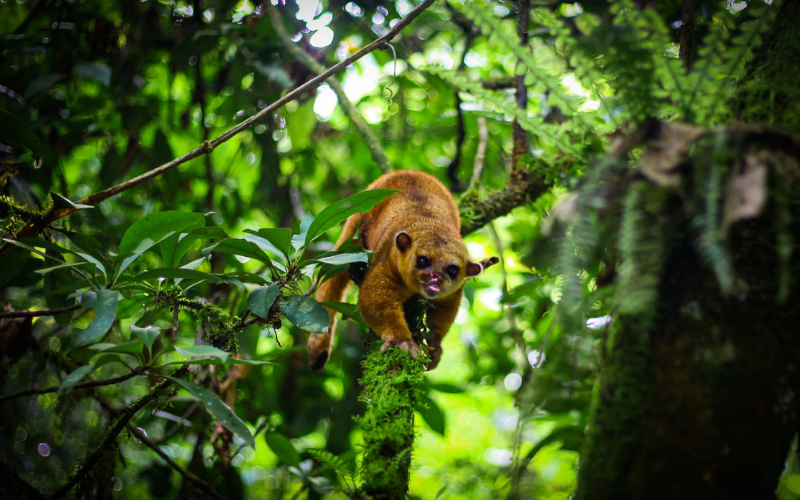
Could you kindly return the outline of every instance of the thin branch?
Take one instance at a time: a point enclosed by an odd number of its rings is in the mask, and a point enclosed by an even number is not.
[[[166,391],[173,383],[169,381],[164,381],[148,394],[142,397],[126,408],[120,417],[110,429],[106,433],[104,438],[92,454],[87,457],[82,466],[65,485],[60,488],[47,499],[50,500],[56,500],[64,498],[71,489],[86,477],[97,464],[105,455],[112,442],[116,440],[121,431],[127,426],[129,421],[143,408]],[[177,371],[180,373],[183,369]]]
[[[517,28],[519,39],[519,45],[524,48],[528,47],[529,32],[528,27],[530,23],[530,0],[520,0],[518,4],[518,15]],[[514,146],[512,160],[512,169],[519,168],[519,158],[526,152],[528,144],[528,135],[515,118],[513,126],[513,140]],[[517,109],[526,110],[528,101],[527,90],[525,83],[526,73],[516,75],[516,99]],[[517,61],[518,66],[523,62]]]
[[[183,468],[168,455],[156,444],[147,437],[144,432],[128,424],[127,427],[132,434],[148,447],[152,449],[158,455],[171,467],[183,476],[187,480],[200,489],[204,493],[210,495],[219,500],[225,500],[225,498],[215,491],[213,487],[194,474]]]
[[[366,55],[377,49],[381,49],[436,0],[424,0],[405,17],[384,35],[307,82],[291,91],[270,105],[210,141],[205,141],[199,146],[189,152],[146,173],[112,187],[93,194],[77,202],[86,205],[95,205],[109,198],[154,178],[180,165],[205,154],[209,154],[217,147],[241,132],[252,127],[260,121],[272,115],[275,111],[304,93],[315,88],[328,78],[336,74]],[[52,222],[72,214],[78,210],[74,208],[56,210],[51,214],[48,221]],[[32,223],[27,223],[16,235],[17,239],[27,236],[39,230],[39,225]],[[9,247],[6,243],[0,250],[1,256]]]
[[[140,367],[124,375],[108,379],[96,380],[77,384],[71,389],[79,389],[92,388],[116,384],[124,381],[144,373],[145,368]],[[0,402],[4,401],[32,395],[37,395],[57,392],[59,386],[56,386],[44,389],[28,389],[5,395],[0,396]]]
[[[44,310],[35,310],[15,311],[4,313],[0,313],[0,319],[13,318],[27,318],[47,316],[52,316],[68,312],[74,311],[83,307],[82,303],[58,309]]]
[[[471,190],[476,188],[482,176],[482,172],[485,164],[485,160],[488,143],[488,125],[485,117],[482,116],[477,118],[477,123],[479,135],[479,141],[473,167],[473,173],[470,181],[469,188]]]
[[[326,82],[336,94],[339,104],[350,119],[353,125],[364,139],[371,153],[372,157],[384,174],[393,169],[389,160],[377,137],[366,122],[356,106],[348,99],[342,85],[334,78],[330,78]],[[275,7],[269,6],[266,10],[272,21],[272,25],[280,41],[291,55],[302,63],[310,70],[318,75],[326,71],[325,67],[318,62],[297,44],[291,41],[290,35],[286,32],[279,12]]]
[[[683,8],[681,24],[680,39],[679,57],[683,62],[686,69],[690,69],[691,63],[696,21],[696,7],[699,0],[683,0]]]

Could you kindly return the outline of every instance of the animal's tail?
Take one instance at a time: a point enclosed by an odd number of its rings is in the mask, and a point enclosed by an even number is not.
[[[326,307],[329,315],[329,326],[327,334],[310,333],[307,343],[309,365],[312,371],[319,371],[324,368],[330,356],[336,324],[336,311]],[[351,281],[346,271],[335,276],[318,287],[315,297],[318,302],[343,302]],[[346,220],[341,234],[335,246],[336,250],[352,239],[363,219],[364,214],[359,213],[353,215]]]

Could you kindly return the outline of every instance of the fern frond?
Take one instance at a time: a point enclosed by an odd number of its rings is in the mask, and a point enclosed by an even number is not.
[[[720,286],[723,295],[729,295],[733,287],[733,266],[720,229],[720,210],[723,194],[723,186],[725,167],[714,154],[710,164],[707,168],[696,167],[697,195],[702,197],[702,210],[692,219],[691,224],[697,234],[693,244],[701,258],[711,269],[714,273]],[[725,140],[720,138],[718,144]]]
[[[322,465],[329,468],[338,474],[344,482],[347,488],[355,488],[356,480],[355,476],[356,472],[354,464],[346,462],[339,457],[326,450],[314,449],[307,449],[309,454]]]

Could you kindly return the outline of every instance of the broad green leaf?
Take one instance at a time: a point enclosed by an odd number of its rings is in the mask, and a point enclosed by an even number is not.
[[[212,346],[206,345],[197,345],[199,346],[181,347],[175,346],[176,352],[187,357],[206,356],[210,356],[220,360],[223,363],[227,361],[230,355],[230,353],[221,350]]]
[[[96,62],[91,63],[81,63],[74,66],[72,70],[72,76],[83,79],[94,81],[108,88],[111,82],[112,72],[111,66]]]
[[[64,78],[65,74],[55,73],[48,74],[38,77],[29,84],[24,92],[24,97],[27,102],[37,95],[48,90],[60,80]]]
[[[289,439],[277,432],[268,432],[264,434],[265,440],[270,449],[285,463],[291,466],[298,467],[300,466],[300,459],[299,454]]]
[[[191,246],[196,241],[201,238],[191,230],[193,230],[204,226],[205,222],[205,217],[184,228],[184,232],[177,232],[161,241],[160,245],[164,267],[175,267]]]
[[[312,333],[328,333],[328,328],[329,316],[326,310],[314,298],[301,295],[295,295],[288,298],[288,305],[284,312],[285,316],[297,327]]]
[[[280,293],[280,289],[277,284],[273,284],[256,288],[248,295],[248,307],[251,312],[262,319],[269,319],[269,312],[276,299]]]
[[[202,402],[210,413],[226,427],[252,447],[255,448],[255,442],[252,434],[244,422],[217,396],[189,382],[173,377],[165,376],[185,389],[197,399]]]
[[[314,259],[318,262],[335,266],[348,264],[356,262],[368,262],[368,255],[364,252],[360,252],[358,253],[344,253],[321,257]]]
[[[106,364],[117,362],[123,364],[122,360],[119,355],[111,353],[112,354],[104,354],[100,356],[94,364],[95,370],[98,369]]]
[[[132,333],[136,335],[148,349],[148,352],[150,352],[155,341],[161,333],[161,328],[151,325],[144,327],[139,327],[131,324],[130,328]]]
[[[224,240],[213,246],[203,250],[203,254],[206,255],[210,252],[217,252],[238,255],[257,260],[269,265],[272,261],[261,248],[253,242],[242,239],[231,238]]]
[[[89,327],[82,331],[76,332],[74,341],[76,345],[82,344],[96,340],[108,331],[111,327],[116,317],[118,298],[118,292],[114,290],[102,289],[96,292],[91,290],[84,291],[79,298],[81,304],[94,310],[95,312],[95,317]]]
[[[582,426],[568,425],[555,428],[547,437],[539,441],[520,462],[518,474],[522,473],[537,453],[546,446],[558,442],[562,442],[562,449],[571,450],[575,451],[579,450],[584,437],[584,432]]]
[[[287,259],[289,258],[292,251],[292,230],[285,228],[262,228],[257,231],[246,229],[245,232],[259,237],[271,244],[275,250],[273,251],[276,255],[285,257]]]
[[[109,343],[100,343],[89,346],[89,349],[108,353],[120,353],[125,354],[140,355],[144,346],[142,341],[138,339],[117,344]]]
[[[57,390],[57,394],[60,394],[65,391],[68,391],[87,375],[95,369],[95,365],[92,364],[79,367],[68,375],[59,386]]]
[[[76,256],[77,255],[83,258],[87,261],[91,263],[102,273],[104,277],[107,276],[105,267],[103,263],[94,257],[86,253],[76,252]]]
[[[203,214],[188,212],[166,211],[149,215],[144,217],[129,227],[123,236],[119,249],[121,255],[132,253],[141,253],[151,247],[171,232],[179,232],[189,227],[198,227],[204,219]]]
[[[65,260],[59,256],[49,255],[23,242],[5,238],[1,238],[4,242],[20,247],[38,255],[46,259],[57,261],[55,262],[65,263]],[[34,245],[42,247],[47,247],[47,245],[38,243],[43,240],[36,239]]]
[[[226,272],[225,276],[229,278],[233,278],[243,282],[244,283],[249,283],[264,286],[268,285],[269,281],[257,274],[240,271],[236,272]]]
[[[161,278],[199,280],[207,280],[217,282],[227,282],[244,289],[244,286],[237,280],[213,274],[190,269],[176,268],[159,268],[144,272],[126,281],[140,281]]]
[[[299,233],[292,236],[292,245],[295,250],[301,250],[306,246],[306,242],[308,233],[310,227],[314,221],[314,217],[311,215],[307,215],[304,220],[300,223]]]
[[[350,216],[356,213],[368,211],[387,197],[397,192],[397,190],[377,189],[362,192],[339,201],[326,208],[314,219],[309,228],[306,236],[304,242],[306,246],[312,241],[336,225],[342,222]]]
[[[431,427],[431,429],[443,436],[445,435],[445,415],[439,406],[428,396],[423,394],[424,395],[420,395],[419,402],[416,409],[420,414],[425,422]]]
[[[343,302],[321,302],[322,305],[342,314],[344,318],[352,320],[362,325],[367,326],[356,304],[345,303]]]

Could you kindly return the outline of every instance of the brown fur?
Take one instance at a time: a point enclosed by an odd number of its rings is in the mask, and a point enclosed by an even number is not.
[[[460,235],[460,221],[458,209],[449,191],[433,176],[419,171],[405,170],[386,174],[371,184],[367,189],[393,189],[402,191],[386,199],[364,214],[356,214],[347,219],[336,248],[351,240],[360,224],[361,230],[359,242],[373,253],[369,268],[364,277],[358,301],[359,310],[367,324],[384,341],[383,350],[395,346],[411,351],[415,357],[419,350],[404,319],[403,304],[414,295],[424,296],[432,305],[427,314],[427,325],[434,334],[435,342],[429,369],[437,366],[441,353],[441,341],[451,326],[459,307],[466,278],[477,276],[484,268],[497,262],[495,257],[479,263],[471,261]],[[307,346],[312,370],[322,370],[329,358],[336,321],[336,313],[329,309],[329,334],[310,334]],[[343,301],[350,282],[347,274],[343,273],[321,285],[315,297],[319,301]],[[458,266],[458,273],[454,280],[447,274],[448,266]],[[422,268],[418,265],[420,256],[429,259],[430,265]]]

